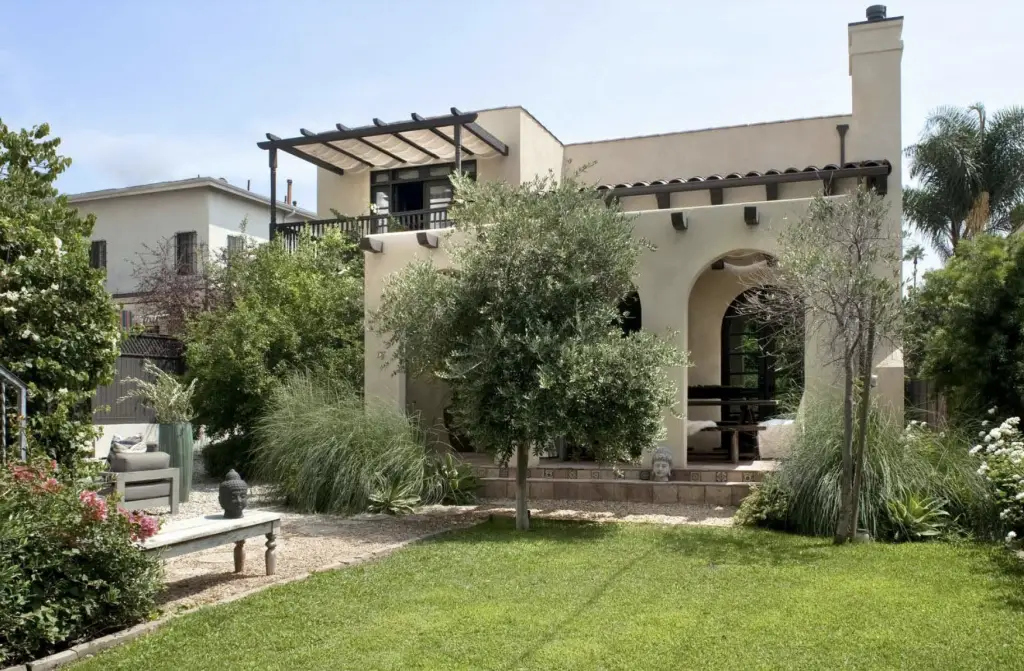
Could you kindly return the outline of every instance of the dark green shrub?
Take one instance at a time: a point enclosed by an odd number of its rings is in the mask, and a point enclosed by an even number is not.
[[[406,487],[418,497],[424,490],[428,460],[423,437],[412,421],[399,409],[391,405],[371,404],[366,407],[360,394],[345,384],[329,378],[300,374],[287,379],[272,395],[265,414],[258,424],[257,439],[253,452],[254,477],[272,484],[290,504],[303,511],[338,513],[364,512],[370,507],[372,494],[381,494],[381,481],[402,491]]]
[[[237,471],[243,479],[253,477],[253,439],[244,435],[235,435],[214,443],[211,443],[202,449],[201,455],[206,473],[209,477],[222,480],[229,470],[233,469]]]
[[[753,486],[750,493],[742,502],[734,518],[736,524],[744,526],[758,526],[775,529],[783,530],[788,528],[788,519],[790,503],[790,492],[779,477],[768,475],[762,482]]]
[[[108,508],[107,503],[91,491],[81,491],[71,482],[57,481],[51,464],[0,466],[0,666],[22,663],[145,620],[154,611],[154,596],[162,584],[159,561],[142,553],[135,543],[157,531],[155,518]]]

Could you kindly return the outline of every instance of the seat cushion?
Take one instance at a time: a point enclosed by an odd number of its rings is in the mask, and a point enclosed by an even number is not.
[[[133,472],[164,469],[169,467],[170,455],[163,452],[143,452],[141,453],[119,453],[111,455],[110,464],[110,470],[114,472]]]
[[[163,481],[135,483],[126,484],[124,499],[126,502],[154,498],[169,497],[171,492],[171,481]]]

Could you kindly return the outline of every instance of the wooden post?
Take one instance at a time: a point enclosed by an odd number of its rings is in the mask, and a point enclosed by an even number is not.
[[[245,540],[240,540],[235,543],[234,550],[234,573],[244,573],[245,557]]]
[[[266,575],[274,575],[276,572],[276,534],[272,532],[266,535],[267,540],[266,545],[265,559],[266,567]]]
[[[277,148],[272,146],[269,150],[270,186],[270,199],[271,203],[269,236],[271,240],[275,239],[277,219],[276,199],[277,191],[277,186],[276,182],[277,174]]]
[[[461,124],[454,125],[455,162],[455,170],[458,174],[462,172],[462,147],[461,134],[462,128]]]

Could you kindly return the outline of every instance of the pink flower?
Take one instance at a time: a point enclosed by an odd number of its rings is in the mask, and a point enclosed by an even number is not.
[[[82,491],[79,496],[81,502],[85,505],[84,518],[88,520],[99,521],[107,520],[107,505],[105,500],[93,491]]]
[[[132,541],[142,541],[156,534],[159,528],[159,523],[157,519],[138,511],[128,511],[122,508],[118,508],[118,513],[129,521],[131,537]]]
[[[60,490],[62,486],[54,477],[50,477],[41,485],[39,485],[39,489],[46,492],[50,493],[54,493]]]

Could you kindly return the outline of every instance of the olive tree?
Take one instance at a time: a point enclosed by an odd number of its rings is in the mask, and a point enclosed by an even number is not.
[[[632,220],[579,181],[578,173],[558,181],[551,175],[517,186],[496,182],[478,183],[463,176],[453,176],[456,198],[450,214],[458,229],[442,241],[455,271],[444,271],[428,261],[415,262],[387,279],[373,322],[401,369],[410,375],[432,375],[448,382],[452,391],[452,414],[458,426],[474,444],[508,462],[514,455],[518,490],[516,511],[517,529],[528,529],[526,470],[530,450],[540,453],[561,437],[592,448],[599,461],[632,460],[661,437],[663,413],[677,395],[665,369],[685,363],[685,357],[664,341],[645,331],[624,335],[618,306],[631,287],[636,264],[646,244],[634,237]]]

